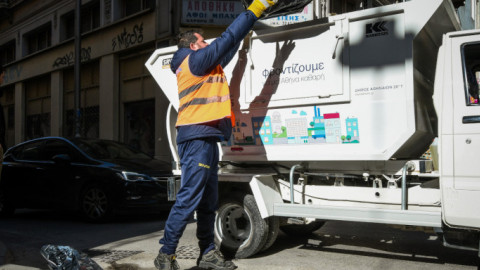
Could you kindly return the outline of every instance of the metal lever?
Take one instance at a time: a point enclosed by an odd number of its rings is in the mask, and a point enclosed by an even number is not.
[[[344,36],[342,35],[336,35],[337,40],[333,50],[332,57],[332,59],[335,59],[336,57],[336,52],[340,39],[344,39]]]

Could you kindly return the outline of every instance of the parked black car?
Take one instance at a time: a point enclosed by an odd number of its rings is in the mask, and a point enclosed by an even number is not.
[[[115,213],[134,210],[162,210],[169,209],[173,203],[167,200],[167,178],[171,176],[171,165],[167,162],[157,160],[144,153],[135,150],[124,144],[115,141],[95,139],[51,137],[45,137],[21,143],[9,149],[4,156],[2,175],[0,185],[0,215],[6,215],[13,214],[14,210],[19,208],[58,209],[79,210],[89,221],[102,221],[112,217]]]

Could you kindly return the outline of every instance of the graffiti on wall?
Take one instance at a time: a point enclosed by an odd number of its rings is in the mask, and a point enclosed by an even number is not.
[[[53,68],[57,68],[61,67],[70,66],[74,64],[75,57],[74,56],[74,52],[72,51],[65,55],[56,59],[53,64]],[[89,61],[91,58],[91,48],[90,46],[87,48],[82,48],[81,51],[81,56],[80,58],[82,62]]]
[[[132,31],[128,31],[125,27],[122,32],[112,39],[112,51],[129,48],[129,47],[133,45],[142,43],[143,41],[143,22],[139,25],[137,25],[137,24],[133,26]]]
[[[5,69],[4,82],[6,84],[15,81],[19,79],[21,75],[23,70],[23,66],[19,65],[14,65]]]

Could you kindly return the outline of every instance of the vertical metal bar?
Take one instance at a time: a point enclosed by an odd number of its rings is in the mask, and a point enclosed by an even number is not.
[[[402,181],[401,188],[402,188],[401,192],[402,196],[401,201],[401,209],[403,210],[407,210],[407,190],[406,179],[406,175],[407,167],[409,166],[408,163],[404,165],[402,172]]]
[[[294,204],[294,186],[293,182],[294,172],[297,167],[300,167],[301,169],[301,165],[299,164],[292,166],[291,170],[290,171],[290,190],[291,204]]]
[[[80,137],[80,123],[81,119],[80,104],[81,79],[80,77],[81,73],[81,0],[76,0],[75,17],[75,51],[74,74],[75,85],[74,90],[74,115],[75,137]]]
[[[168,177],[167,180],[167,191],[168,201],[175,201],[176,199],[177,190],[176,183],[176,178],[174,177]]]

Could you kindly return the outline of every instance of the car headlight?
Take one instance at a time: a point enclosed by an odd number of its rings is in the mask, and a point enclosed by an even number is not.
[[[128,181],[136,182],[139,181],[152,181],[153,179],[149,176],[144,174],[140,174],[135,172],[121,171],[123,172],[119,173],[120,177],[125,180]]]

